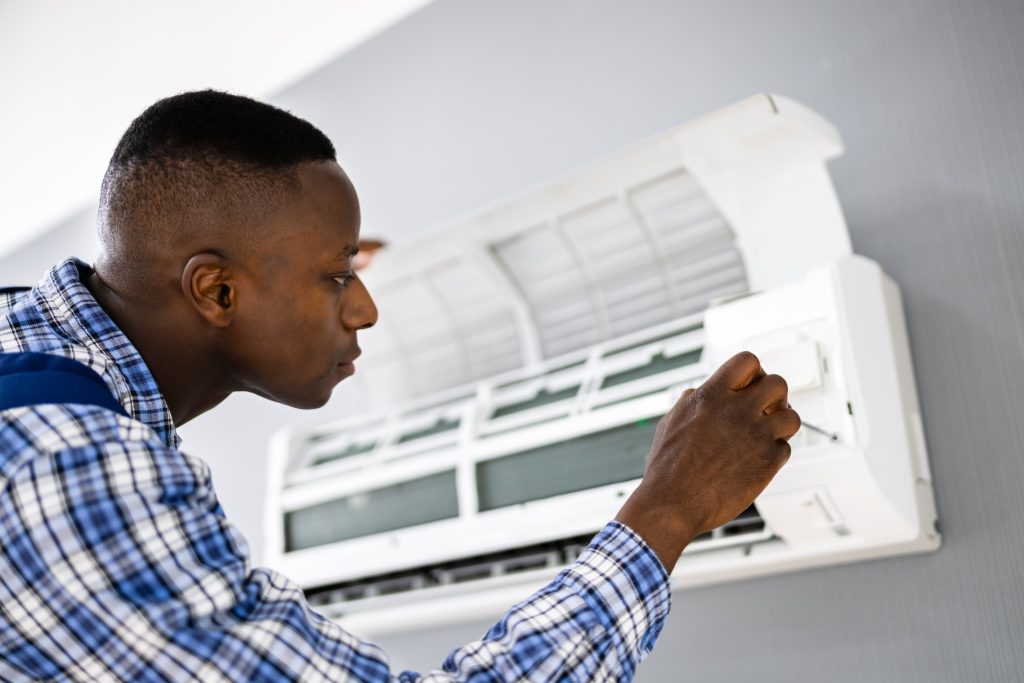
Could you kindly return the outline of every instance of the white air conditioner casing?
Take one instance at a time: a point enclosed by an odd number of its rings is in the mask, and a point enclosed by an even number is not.
[[[285,429],[272,441],[266,524],[267,563],[300,583],[318,608],[362,635],[496,616],[551,579],[615,513],[637,484],[656,423],[687,387],[697,386],[722,362],[741,349],[755,352],[767,371],[783,375],[806,426],[794,437],[792,458],[750,509],[735,521],[692,542],[672,575],[677,586],[702,585],[781,571],[935,549],[939,543],[928,462],[899,290],[874,262],[850,253],[848,236],[823,162],[841,149],[834,131],[812,113],[784,99],[759,96],[588,167],[493,210],[457,222],[426,242],[397,250],[375,275],[385,288],[450,261],[457,252],[476,265],[491,260],[497,289],[509,289],[511,317],[520,321],[520,367],[318,427]],[[544,305],[516,283],[499,248],[520,233],[535,235],[539,215],[573,216],[571,205],[597,206],[587,194],[618,196],[623,206],[644,206],[645,178],[671,178],[681,163],[695,179],[736,240],[708,256],[735,267],[725,247],[734,248],[742,260],[743,292],[731,283],[717,300],[706,268],[688,280],[665,276],[667,315],[684,300],[677,291],[710,283],[702,309],[631,330],[609,292],[594,284],[590,306],[607,328],[596,343],[550,356],[544,352],[564,342],[538,328]],[[687,273],[686,249],[657,254],[659,209],[636,217],[664,274]],[[576,246],[577,265],[592,276],[601,252]],[[552,224],[552,234],[572,235],[577,228],[561,217]],[[481,224],[500,228],[488,233],[470,228]]]

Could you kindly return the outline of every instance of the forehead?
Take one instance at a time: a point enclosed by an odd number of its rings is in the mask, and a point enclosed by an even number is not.
[[[357,245],[361,218],[358,198],[352,184],[340,166],[332,162],[306,162],[297,167],[299,187],[276,217],[274,246],[279,255],[292,254],[302,257],[303,261],[314,259],[320,261],[336,259],[339,253],[347,253]]]

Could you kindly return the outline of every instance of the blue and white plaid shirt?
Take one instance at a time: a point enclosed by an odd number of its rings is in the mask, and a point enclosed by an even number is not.
[[[635,533],[614,521],[604,528],[578,560],[544,588],[513,608],[479,640],[454,650],[436,672],[392,674],[386,654],[309,608],[298,586],[271,570],[250,567],[246,540],[225,518],[214,493],[207,464],[182,452],[168,408],[142,357],[96,302],[82,282],[86,265],[70,258],[57,266],[30,292],[0,294],[0,352],[34,351],[69,357],[94,369],[132,417],[87,405],[44,405],[0,411],[0,678],[4,681],[395,681],[627,681],[638,663],[651,649],[670,607],[668,579],[657,557]]]

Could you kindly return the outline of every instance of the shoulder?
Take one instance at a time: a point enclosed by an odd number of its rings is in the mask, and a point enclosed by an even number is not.
[[[44,453],[114,442],[136,443],[141,446],[162,445],[160,439],[150,427],[139,421],[98,406],[71,404],[44,404],[27,407],[14,408],[0,412],[0,452],[30,448],[40,453]]]
[[[209,467],[203,462],[167,446],[152,428],[139,421],[97,406],[67,404],[50,404],[0,411],[0,483],[16,486],[45,477],[86,482],[93,479],[110,494],[147,489],[175,490],[175,497],[212,496]]]
[[[33,294],[34,290],[19,288],[0,288],[0,351],[20,351],[29,343],[41,337],[48,337],[49,330],[42,310]]]

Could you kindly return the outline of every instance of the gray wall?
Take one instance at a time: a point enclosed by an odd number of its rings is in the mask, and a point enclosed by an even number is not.
[[[857,251],[878,261],[903,287],[945,541],[939,553],[825,569],[676,594],[673,614],[653,656],[641,667],[641,681],[957,681],[1024,680],[1024,515],[1024,428],[1018,414],[1024,381],[1024,191],[1024,75],[1024,4],[1019,1],[664,1],[441,0],[280,95],[276,100],[326,127],[362,194],[365,230],[396,237],[494,200],[631,142],[762,90],[799,99],[831,120],[844,136],[849,151],[830,166]],[[385,642],[398,662],[422,668],[439,662],[450,646],[479,635],[485,623],[390,639]]]
[[[1018,416],[1024,372],[1024,181],[1024,41],[1024,4],[1017,0],[784,1],[441,0],[281,94],[275,101],[320,124],[331,135],[364,200],[364,232],[396,238],[492,201],[646,136],[763,90],[800,100],[832,121],[843,134],[848,152],[830,166],[857,251],[879,261],[903,288],[945,542],[939,553],[817,570],[675,594],[672,615],[655,652],[640,671],[640,681],[1001,681],[1024,680],[1024,515],[1024,422]],[[224,506],[258,548],[265,435],[299,413],[238,396],[182,430],[188,450],[209,460]],[[437,665],[451,647],[479,636],[488,624],[478,623],[385,639],[396,664],[423,669]],[[94,248],[67,236],[92,222],[86,213],[43,240],[0,262],[0,281],[23,280],[71,250]],[[336,403],[300,419],[320,419],[343,408]]]
[[[90,206],[82,209],[49,229],[34,239],[0,258],[0,287],[9,286],[27,286],[36,284],[55,263],[69,256],[75,256],[92,263],[98,250],[98,239],[95,232],[95,207]],[[99,180],[97,179],[97,193],[99,188]]]

